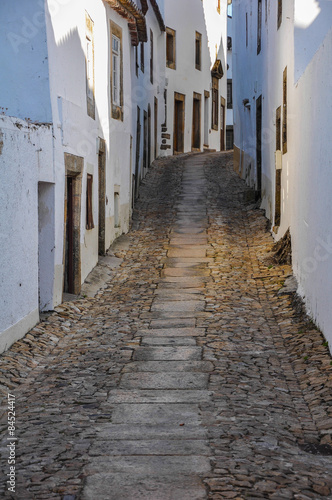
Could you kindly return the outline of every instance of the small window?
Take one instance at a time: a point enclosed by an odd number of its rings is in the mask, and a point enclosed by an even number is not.
[[[281,25],[282,21],[282,0],[277,0],[278,4],[278,8],[277,21],[277,29],[279,29]]]
[[[145,43],[141,42],[140,47],[140,60],[141,70],[144,74],[145,65],[144,50],[144,44]]]
[[[120,27],[111,21],[110,23],[111,31],[110,39],[111,43],[110,80],[112,115],[113,119],[123,120],[123,113],[122,109],[123,105],[123,74],[122,51],[122,31]]]
[[[246,24],[245,28],[246,32],[246,47],[248,47],[248,37],[249,39],[248,32],[248,13],[246,13],[246,18],[245,20]]]
[[[151,29],[150,32],[150,80],[153,85],[153,58],[154,54],[153,37],[153,33]]]
[[[176,36],[175,31],[169,28],[166,28],[166,66],[171,69],[176,69]]]
[[[262,25],[262,0],[258,0],[258,7],[257,26],[257,54],[260,54],[261,50],[261,45]]]
[[[136,45],[135,50],[135,66],[136,76],[138,77],[139,64],[138,61],[138,48]]]
[[[112,61],[113,83],[113,102],[116,106],[120,106],[120,40],[114,35],[112,35]]]
[[[116,228],[120,227],[120,215],[119,217],[120,209],[119,203],[120,205],[120,197],[119,192],[115,192],[114,195],[114,227]]]
[[[232,109],[233,108],[232,95],[232,80],[228,80],[227,83],[227,107],[228,109]]]
[[[93,191],[93,176],[89,174],[87,176],[86,203],[86,229],[90,230],[94,228],[93,215],[92,195]]]
[[[214,130],[218,130],[218,124],[219,96],[219,80],[215,77],[213,77],[212,80],[212,129]]]
[[[277,151],[281,151],[281,106],[277,108],[276,113],[276,149]]]
[[[282,137],[282,150],[283,154],[287,153],[287,67],[286,67],[283,73],[283,116]]]
[[[195,47],[195,67],[197,70],[201,70],[201,46],[202,36],[200,33],[196,32]]]

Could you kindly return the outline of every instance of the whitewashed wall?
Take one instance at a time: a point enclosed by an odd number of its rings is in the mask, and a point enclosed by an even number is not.
[[[149,0],[148,1],[148,10],[145,15],[147,28],[148,40],[144,45],[144,63],[145,61],[144,73],[141,69],[141,48],[139,44],[138,49],[138,70],[136,75],[136,61],[135,48],[131,47],[131,73],[132,77],[131,88],[131,93],[128,100],[131,104],[132,118],[132,135],[133,139],[132,156],[132,172],[135,173],[137,138],[136,130],[137,118],[137,107],[140,107],[140,113],[141,133],[139,151],[139,170],[138,174],[140,181],[146,174],[143,168],[144,140],[144,111],[148,112],[148,107],[150,104],[151,114],[151,144],[150,157],[152,162],[155,158],[154,152],[155,148],[154,128],[155,124],[154,117],[154,98],[158,98],[157,127],[157,138],[156,157],[160,155],[161,135],[161,125],[164,121],[165,114],[164,97],[166,56],[165,49],[165,32],[161,30],[155,13]],[[153,45],[154,49],[153,66],[153,84],[150,80],[150,34],[151,30],[153,34]],[[162,16],[164,11],[164,0],[158,0],[158,5]],[[140,0],[139,0],[134,1],[140,10],[142,7]]]
[[[12,117],[0,116],[0,209],[1,213],[0,224],[0,353],[21,337],[39,321],[39,308],[38,279],[39,273],[43,282],[43,291],[46,295],[52,292],[54,266],[52,260],[52,252],[50,247],[54,246],[54,241],[48,241],[46,248],[44,242],[40,240],[38,228],[39,215],[38,210],[38,186],[40,180],[46,181],[52,192],[54,179],[44,176],[43,167],[52,155],[52,127],[47,125],[40,126],[29,124],[25,121]],[[40,275],[38,268],[38,254],[39,250],[49,257],[47,269],[43,268]],[[52,206],[50,206],[49,224],[52,228]],[[45,221],[41,220],[41,229],[45,228]],[[44,295],[40,298],[44,300]]]
[[[281,223],[273,234],[279,240],[290,226],[293,250],[293,268],[299,284],[299,292],[303,297],[309,312],[332,345],[332,312],[330,306],[332,295],[332,236],[329,230],[332,213],[331,199],[332,183],[329,175],[332,167],[332,143],[330,139],[332,95],[330,83],[332,78],[331,60],[332,50],[332,5],[330,1],[298,0],[283,3],[283,17],[281,27],[277,30],[277,3],[270,0],[263,2],[262,47],[261,54],[257,56],[257,2],[233,0],[234,43],[233,60],[235,141],[238,157],[240,174],[255,188],[256,174],[256,124],[255,101],[261,93],[263,98],[262,191],[262,207],[274,225],[275,192],[276,109],[283,104],[282,90],[283,72],[287,65],[288,124],[287,153],[282,155]],[[246,48],[245,12],[249,19],[249,42]],[[243,99],[249,99],[250,110],[243,106]]]
[[[201,106],[201,150],[203,150],[204,128],[204,91],[210,91],[209,108],[209,148],[220,150],[220,103],[219,107],[219,130],[212,130],[211,123],[212,98],[211,93],[211,70],[217,58],[221,60],[225,76],[219,81],[219,96],[227,99],[227,55],[227,9],[226,0],[222,0],[220,15],[217,11],[217,0],[184,0],[180,2],[176,0],[166,0],[165,5],[165,22],[166,26],[176,31],[176,70],[166,68],[167,108],[167,130],[171,137],[170,143],[173,147],[165,153],[173,154],[174,92],[186,95],[185,110],[184,152],[192,151],[193,92],[199,93],[202,97]],[[202,34],[202,65],[201,70],[195,69],[195,31]]]
[[[48,0],[49,7],[47,19],[51,96],[53,117],[55,126],[54,151],[56,170],[56,204],[56,291],[57,302],[61,301],[63,270],[63,231],[65,178],[64,153],[70,153],[84,158],[81,212],[81,278],[82,282],[98,261],[98,161],[97,140],[98,136],[106,141],[106,194],[108,202],[106,206],[106,248],[118,236],[129,229],[130,185],[130,150],[131,114],[128,108],[130,98],[131,76],[127,66],[130,59],[130,41],[127,22],[102,1],[84,0],[64,1],[54,9],[52,0]],[[109,22],[110,18],[122,28],[123,34],[124,89],[124,121],[111,119],[110,88],[110,61]],[[95,119],[90,118],[87,113],[86,94],[86,42],[85,13],[86,11],[94,23],[95,106]],[[87,173],[93,174],[93,208],[94,228],[87,231],[85,225],[86,199],[85,194]],[[121,228],[114,228],[114,185],[120,186]]]

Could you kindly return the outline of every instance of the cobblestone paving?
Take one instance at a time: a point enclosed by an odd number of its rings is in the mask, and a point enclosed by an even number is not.
[[[131,232],[114,246],[112,257],[123,259],[120,267],[108,271],[109,282],[96,296],[66,303],[0,357],[0,389],[3,396],[1,428],[3,437],[1,444],[3,481],[0,486],[0,497],[20,499],[107,500],[176,500],[268,498],[283,499],[332,498],[332,373],[331,358],[323,338],[306,317],[295,309],[292,296],[279,291],[291,271],[290,266],[271,265],[272,240],[262,212],[250,203],[250,192],[233,171],[230,154],[206,154],[158,160],[150,170],[142,188]],[[8,469],[7,390],[16,397],[16,493],[11,495],[5,486]]]

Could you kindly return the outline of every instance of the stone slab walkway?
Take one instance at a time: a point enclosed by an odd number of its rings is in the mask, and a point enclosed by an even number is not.
[[[332,498],[332,374],[331,357],[322,337],[307,317],[295,309],[293,296],[282,292],[283,283],[291,273],[291,267],[271,264],[272,241],[262,212],[249,203],[250,192],[234,172],[230,154],[205,154],[156,161],[144,182],[130,234],[113,249],[112,258],[118,259],[119,267],[109,267],[107,285],[94,296],[66,303],[0,357],[0,389],[3,396],[1,428],[3,438],[1,442],[3,480],[0,485],[0,494],[2,498],[81,500],[178,500],[267,498],[282,499]],[[7,490],[8,456],[7,390],[16,397],[16,492],[12,494]]]

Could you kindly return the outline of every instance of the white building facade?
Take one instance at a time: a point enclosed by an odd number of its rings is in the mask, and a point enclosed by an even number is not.
[[[143,43],[150,70],[147,46],[151,32],[156,44],[151,67],[155,74],[146,91],[142,110],[150,108],[153,117],[155,97],[158,91],[163,92],[158,74],[159,59],[163,22],[157,3],[152,0],[148,16],[132,0],[65,0],[57,3],[51,0],[26,2],[20,0],[14,3],[5,1],[0,5],[1,21],[2,65],[5,71],[0,83],[3,106],[0,117],[1,213],[1,279],[0,352],[22,337],[39,319],[39,311],[51,310],[62,301],[63,293],[79,294],[82,283],[115,238],[129,229],[134,194],[136,119],[132,104],[135,56],[135,47]],[[145,150],[150,163],[157,154],[160,138],[150,142],[151,155]],[[141,134],[138,147],[142,158],[145,137]],[[159,130],[164,118],[159,111]],[[139,176],[145,175],[140,163]]]
[[[205,149],[224,150],[225,146],[227,74],[226,54],[227,50],[227,0],[184,0],[180,2],[175,0],[166,0],[165,5],[166,42],[166,83],[165,102],[166,116],[163,128],[161,150],[166,154],[174,154],[192,151],[201,151]]]
[[[332,293],[332,240],[329,228],[332,215],[331,192],[332,142],[330,138],[332,98],[332,20],[332,3],[326,0],[240,0],[233,0],[233,79],[235,164],[239,174],[258,192],[267,216],[271,220],[274,237],[278,240],[291,228],[293,268],[299,284],[299,293],[303,297],[309,312],[332,345],[332,315],[330,304]]]

